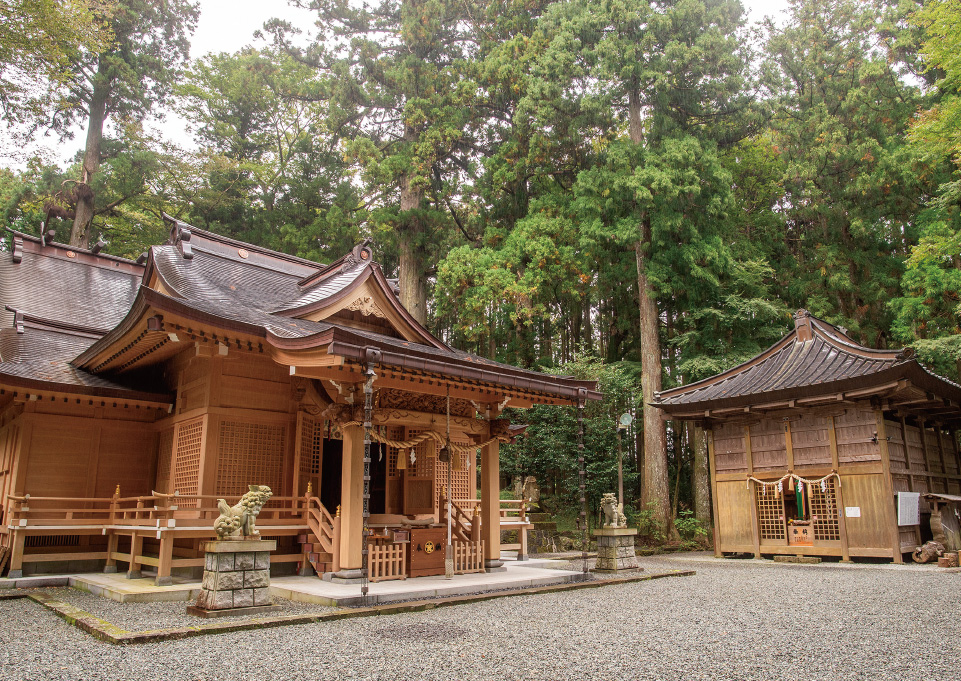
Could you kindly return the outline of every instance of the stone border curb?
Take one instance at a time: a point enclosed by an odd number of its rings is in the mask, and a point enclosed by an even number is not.
[[[279,616],[246,620],[241,622],[223,622],[178,628],[129,632],[76,607],[55,599],[45,592],[35,591],[30,593],[0,594],[0,600],[30,599],[49,610],[71,625],[106,643],[125,645],[175,640],[199,636],[293,625],[317,623],[355,618],[426,611],[460,604],[480,602],[507,597],[541,594],[646,581],[663,578],[697,575],[695,570],[677,571],[537,587],[516,590],[440,598],[358,608],[347,608],[328,613]]]

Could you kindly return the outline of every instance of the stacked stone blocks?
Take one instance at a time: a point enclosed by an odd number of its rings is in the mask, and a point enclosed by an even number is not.
[[[273,609],[269,589],[270,552],[276,548],[276,541],[242,540],[207,542],[205,558],[205,567],[201,591],[195,606],[188,608],[188,612],[208,617],[217,614],[228,614],[241,608],[262,610]]]
[[[603,528],[593,532],[597,541],[597,559],[595,567],[595,571],[614,572],[625,570],[637,570],[638,566],[635,553],[635,537],[638,530],[627,528]]]

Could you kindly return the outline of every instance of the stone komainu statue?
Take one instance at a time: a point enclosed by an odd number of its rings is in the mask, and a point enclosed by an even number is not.
[[[601,508],[605,517],[604,527],[611,528],[621,528],[626,527],[626,517],[623,512],[623,505],[618,503],[614,493],[605,493],[601,499]]]
[[[218,538],[232,537],[255,536],[260,534],[255,527],[255,521],[263,506],[273,494],[269,486],[261,485],[249,485],[249,491],[241,497],[240,501],[234,506],[229,506],[224,499],[218,499],[218,507],[221,514],[215,523],[214,528]]]

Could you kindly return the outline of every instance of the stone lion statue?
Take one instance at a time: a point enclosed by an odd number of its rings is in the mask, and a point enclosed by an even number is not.
[[[601,499],[601,508],[605,517],[604,527],[611,528],[621,528],[626,527],[626,517],[623,512],[623,504],[619,504],[614,493],[605,493]]]
[[[258,536],[259,532],[255,527],[255,520],[264,505],[272,495],[270,487],[263,485],[249,485],[249,491],[243,495],[238,503],[232,507],[228,505],[224,499],[218,499],[218,508],[221,514],[215,523],[214,528],[219,539],[231,537]]]

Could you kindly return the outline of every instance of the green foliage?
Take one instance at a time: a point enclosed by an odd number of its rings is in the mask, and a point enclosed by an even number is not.
[[[113,3],[106,0],[6,0],[0,4],[0,108],[7,126],[23,124],[42,117],[53,106],[57,106],[58,90],[75,77],[75,60],[84,53],[97,53],[108,49],[114,37],[108,22],[114,10]],[[10,154],[14,149],[3,149]]]

